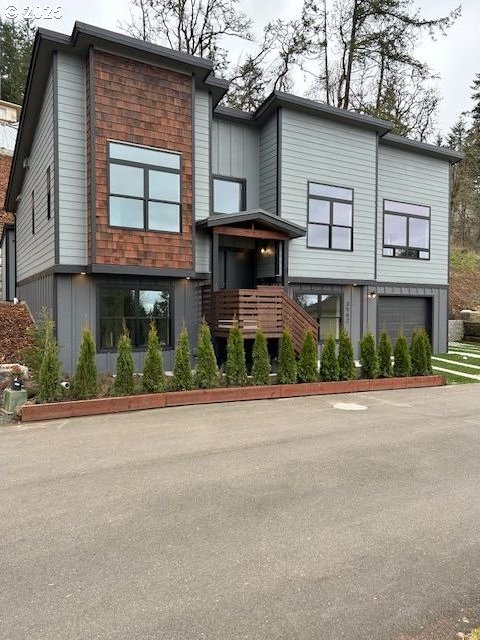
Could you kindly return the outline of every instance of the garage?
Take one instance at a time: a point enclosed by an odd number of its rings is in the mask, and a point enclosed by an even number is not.
[[[424,327],[431,336],[431,319],[432,315],[431,304],[431,298],[424,297],[380,296],[378,302],[377,330],[379,335],[385,330],[394,342],[402,332],[409,340],[414,330],[419,327]]]

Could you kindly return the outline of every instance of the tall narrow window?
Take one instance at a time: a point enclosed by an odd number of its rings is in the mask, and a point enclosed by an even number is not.
[[[428,260],[430,256],[430,207],[399,202],[384,200],[383,233],[383,256],[388,257],[408,258]]]
[[[31,195],[31,216],[32,234],[35,234],[35,199],[34,190],[32,190]]]
[[[48,166],[46,172],[46,179],[47,201],[47,219],[50,220],[51,216],[51,171],[50,166]]]
[[[114,142],[109,142],[109,225],[145,230],[163,231],[177,233],[181,232],[181,200],[180,155],[175,153],[149,148],[140,147]]]
[[[353,247],[353,189],[338,187],[313,183],[309,183],[307,247],[311,248],[332,249],[347,251],[352,251]]]
[[[240,179],[215,177],[213,180],[213,212],[217,214],[236,213],[245,210],[245,181]]]

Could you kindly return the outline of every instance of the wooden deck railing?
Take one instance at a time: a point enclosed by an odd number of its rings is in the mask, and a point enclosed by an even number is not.
[[[213,300],[211,290],[209,286],[203,287],[202,296],[203,315],[212,328],[213,334],[217,337],[227,337],[232,326],[236,323],[242,331],[243,336],[247,339],[254,338],[257,329],[261,328],[267,338],[280,338],[284,328],[290,328],[295,349],[299,353],[307,330],[311,330],[316,340],[318,331],[317,323],[291,298],[285,292],[282,287],[272,286],[259,287],[255,289],[227,289],[218,291],[213,294]]]

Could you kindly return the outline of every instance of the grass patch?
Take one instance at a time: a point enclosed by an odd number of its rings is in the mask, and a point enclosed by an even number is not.
[[[473,354],[473,356],[464,356],[457,354],[453,352],[449,352],[448,354],[440,354],[437,356],[433,356],[433,358],[438,357],[444,359],[451,360],[453,363],[466,364],[478,367],[480,370],[480,354]]]
[[[438,371],[438,374],[444,376],[446,380],[447,384],[451,385],[456,384],[463,384],[476,383],[480,382],[480,381],[458,375],[447,373],[442,371]],[[435,367],[432,372],[436,373]]]

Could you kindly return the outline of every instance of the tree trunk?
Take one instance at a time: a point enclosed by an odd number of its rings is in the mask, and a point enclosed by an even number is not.
[[[329,75],[328,54],[328,43],[327,20],[327,11],[326,0],[324,0],[324,45],[325,43],[324,50],[325,80],[326,98],[326,103],[330,105],[330,79]]]
[[[352,22],[348,52],[348,58],[346,75],[345,80],[345,89],[342,107],[348,110],[350,95],[350,89],[354,55],[356,42],[355,43],[357,29],[358,15],[358,6],[359,0],[354,0],[354,3],[352,17]]]

